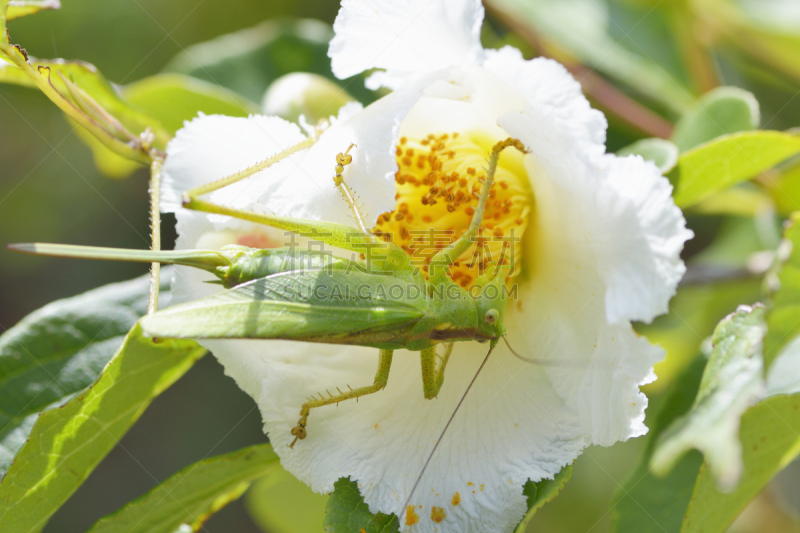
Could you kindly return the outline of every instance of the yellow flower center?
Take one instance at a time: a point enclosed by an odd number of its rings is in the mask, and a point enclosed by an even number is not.
[[[395,177],[397,208],[378,217],[374,233],[401,246],[412,257],[412,263],[426,271],[428,264],[437,251],[447,246],[466,231],[472,219],[485,176],[488,155],[496,140],[478,132],[466,134],[431,134],[423,139],[401,138],[395,150],[399,169]],[[505,150],[501,155],[479,233],[471,247],[450,267],[450,277],[465,288],[470,286],[478,276],[501,265],[511,265],[513,274],[518,274],[521,268],[522,240],[533,203],[533,198],[522,155],[514,150]]]

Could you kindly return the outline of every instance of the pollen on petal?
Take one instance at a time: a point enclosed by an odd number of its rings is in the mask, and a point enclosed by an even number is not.
[[[439,507],[433,506],[431,512],[431,520],[437,523],[441,523],[444,518],[446,518],[446,514],[443,508]]]
[[[456,506],[460,504],[461,500],[460,493],[458,492],[456,492],[453,496],[451,503],[454,506]]]
[[[413,525],[419,522],[419,517],[416,513],[413,505],[408,505],[406,512],[406,525]]]

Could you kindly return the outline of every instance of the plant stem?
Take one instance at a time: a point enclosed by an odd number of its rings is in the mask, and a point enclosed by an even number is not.
[[[161,170],[164,161],[158,157],[153,157],[150,167],[151,171],[150,188],[151,241],[151,249],[155,252],[161,251],[160,204]],[[148,303],[148,315],[157,312],[160,283],[160,262],[153,262],[151,268],[150,289]]]

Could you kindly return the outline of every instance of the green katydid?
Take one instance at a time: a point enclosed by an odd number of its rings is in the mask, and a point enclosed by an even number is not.
[[[507,294],[504,283],[510,267],[502,266],[479,277],[469,292],[450,279],[447,268],[471,246],[479,230],[501,152],[510,146],[525,153],[522,143],[511,138],[495,144],[490,153],[486,175],[468,228],[458,239],[438,251],[429,262],[427,279],[409,260],[408,254],[394,243],[381,240],[367,229],[350,189],[344,182],[342,171],[353,160],[349,154],[353,146],[338,155],[334,181],[352,210],[358,228],[324,222],[287,218],[229,208],[201,200],[197,197],[248,177],[295,151],[296,147],[255,166],[185,193],[183,204],[186,208],[234,217],[301,234],[310,235],[331,246],[360,253],[372,246],[382,246],[386,255],[374,257],[368,271],[362,264],[318,252],[297,252],[292,248],[263,250],[231,245],[219,251],[201,250],[158,252],[43,244],[11,245],[12,249],[29,253],[101,259],[175,263],[211,271],[228,290],[203,299],[168,308],[141,319],[144,333],[156,337],[203,338],[252,338],[292,340],[366,346],[379,349],[379,363],[373,384],[304,402],[297,426],[292,429],[293,446],[307,435],[306,427],[311,409],[374,393],[386,387],[394,349],[420,350],[424,398],[434,399],[443,385],[445,370],[454,341],[490,341],[490,352],[505,335],[503,317]],[[436,350],[438,344],[446,344],[446,354],[438,357]]]

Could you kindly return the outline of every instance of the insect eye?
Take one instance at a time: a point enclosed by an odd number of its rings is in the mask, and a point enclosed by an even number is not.
[[[499,315],[498,311],[494,309],[489,309],[486,313],[484,317],[484,322],[487,324],[492,324],[496,323],[499,319]]]

